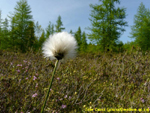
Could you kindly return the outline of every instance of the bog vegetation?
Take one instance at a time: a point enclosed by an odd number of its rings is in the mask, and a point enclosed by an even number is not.
[[[137,13],[134,18],[134,24],[131,28],[131,38],[136,39],[132,42],[129,42],[125,44],[119,40],[121,34],[125,31],[125,27],[129,24],[125,21],[126,13],[126,8],[115,7],[115,4],[120,4],[120,0],[99,0],[99,4],[89,6],[92,8],[90,16],[91,26],[87,27],[90,31],[90,34],[87,34],[78,27],[77,31],[70,30],[70,33],[75,37],[78,44],[78,55],[74,60],[70,60],[61,64],[60,68],[57,70],[45,111],[51,113],[62,112],[83,112],[88,109],[103,108],[134,108],[138,110],[139,108],[146,109],[150,109],[150,95],[149,97],[150,89],[150,40],[150,10],[145,8],[143,3],[139,4],[139,7]],[[43,42],[51,35],[58,32],[64,31],[65,29],[60,14],[55,24],[50,22],[46,29],[42,28],[39,22],[34,22],[31,13],[31,9],[26,0],[19,0],[17,3],[13,13],[3,20],[1,17],[1,10],[0,13],[0,111],[5,113],[10,112],[14,113],[27,112],[31,112],[36,113],[40,112],[43,104],[51,76],[54,66],[54,62],[48,59],[44,59],[41,50]]]
[[[150,89],[150,59],[150,53],[143,54],[139,51],[135,52],[127,53],[127,52],[120,54],[115,55],[112,53],[92,55],[90,54],[83,54],[74,59],[62,64],[55,74],[53,83],[49,98],[47,102],[46,111],[50,113],[53,112],[67,112],[84,112],[88,108],[128,108],[132,108],[139,109],[137,108],[148,109],[150,106],[150,99],[149,95]],[[31,52],[23,54],[17,53],[8,52],[4,52],[0,57],[0,88],[1,86],[0,93],[0,111],[5,113],[10,112],[40,112],[47,92],[48,87],[51,77],[54,66],[54,62],[44,59],[42,53],[35,53]]]

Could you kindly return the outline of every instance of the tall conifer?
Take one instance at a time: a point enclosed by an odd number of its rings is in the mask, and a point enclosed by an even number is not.
[[[145,8],[144,4],[142,3],[141,3],[138,9],[138,11],[136,15],[134,17],[134,24],[131,28],[132,32],[131,30],[131,38],[134,38],[135,40],[135,42],[143,51],[150,50],[150,10]]]
[[[102,51],[104,51],[112,46],[116,46],[118,44],[120,36],[121,35],[123,31],[125,31],[124,27],[127,26],[127,22],[124,20],[126,16],[125,12],[125,8],[123,8],[115,7],[115,4],[120,4],[120,1],[118,0],[99,0],[100,4],[96,4],[96,5],[91,4],[90,6],[92,9],[90,16],[92,17],[90,19],[91,23],[91,27],[87,28],[92,32],[87,36],[89,36],[89,40],[90,39],[98,45],[99,45]]]

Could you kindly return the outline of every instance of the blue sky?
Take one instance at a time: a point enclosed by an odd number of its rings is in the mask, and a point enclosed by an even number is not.
[[[48,25],[49,21],[51,21],[54,25],[59,15],[62,17],[63,26],[67,29],[64,30],[68,32],[71,30],[73,30],[73,32],[77,31],[78,27],[80,26],[82,31],[85,31],[86,33],[91,32],[85,29],[85,28],[90,26],[91,24],[90,19],[89,21],[91,10],[91,9],[89,6],[89,4],[99,4],[99,1],[97,0],[28,0],[28,4],[30,5],[34,21],[37,22],[37,20],[44,30]],[[131,26],[133,25],[134,20],[134,16],[137,12],[137,9],[142,1],[145,6],[145,7],[150,9],[150,0],[120,0],[121,4],[118,6],[126,8],[126,13],[127,15],[125,20],[128,22],[128,27],[125,27],[126,31],[121,35],[120,40],[124,42],[124,43],[132,41],[133,39],[132,40],[129,38],[131,30]],[[19,0],[0,0],[0,9],[2,12],[2,19],[5,19],[10,12],[14,13],[14,7],[16,6],[16,2]]]

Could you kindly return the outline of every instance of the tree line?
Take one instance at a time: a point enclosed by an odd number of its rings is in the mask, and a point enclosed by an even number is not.
[[[17,2],[17,4],[14,9],[15,11],[10,15],[8,17],[10,21],[10,25],[8,20],[6,17],[3,21],[1,17],[1,11],[0,14],[0,49],[8,49],[16,51],[26,52],[32,49],[36,51],[40,50],[44,41],[51,35],[52,35],[57,32],[60,32],[66,29],[63,26],[63,22],[62,24],[61,16],[59,15],[55,25],[50,22],[49,23],[46,29],[44,30],[39,23],[39,22],[34,23],[33,18],[33,17],[31,14],[31,9],[27,2],[27,0],[21,0]],[[84,51],[87,45],[86,36],[85,32],[81,32],[81,28],[79,27],[77,31],[74,34],[71,29],[70,32],[73,36],[74,35],[78,42],[80,48],[78,49]]]
[[[131,28],[131,37],[129,38],[133,38],[136,39],[132,42],[130,42],[125,44],[121,41],[119,39],[121,35],[125,30],[125,27],[128,26],[127,22],[125,21],[126,15],[126,10],[125,8],[115,7],[116,4],[120,4],[120,0],[99,0],[99,4],[94,5],[90,3],[91,11],[90,17],[91,25],[87,29],[91,32],[87,34],[85,32],[81,30],[80,25],[77,30],[78,31],[73,32],[71,29],[70,32],[76,39],[79,47],[77,51],[84,52],[97,52],[102,51],[100,52],[108,51],[119,52],[123,52],[124,50],[128,50],[133,46],[135,46],[135,48],[141,48],[141,50],[146,51],[150,50],[150,33],[149,35],[150,27],[150,10],[145,8],[144,4],[142,2],[140,5],[138,9],[137,13],[134,18],[134,24]],[[64,28],[62,20],[60,14],[56,20],[56,24],[54,24],[49,21],[49,23],[46,29],[43,29],[39,23],[40,22],[35,22],[33,21],[33,17],[31,14],[31,9],[27,2],[27,0],[19,0],[16,5],[14,9],[14,12],[9,15],[8,18],[2,19],[1,16],[1,10],[0,13],[0,50],[9,49],[15,51],[27,52],[31,49],[35,50],[36,51],[40,50],[43,43],[49,36],[57,32],[61,32],[62,31],[66,29]],[[87,43],[88,38],[90,41],[90,43]]]

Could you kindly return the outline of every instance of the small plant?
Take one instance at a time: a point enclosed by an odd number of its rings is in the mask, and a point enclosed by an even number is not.
[[[54,77],[54,75],[58,66],[59,61],[66,60],[66,59],[75,57],[76,51],[75,51],[77,47],[77,43],[74,37],[66,32],[60,32],[62,33],[57,33],[53,35],[52,35],[48,38],[44,44],[42,49],[45,57],[47,57],[51,59],[52,60],[56,59],[56,61],[52,76],[52,77],[48,90],[46,97],[41,113],[45,112],[44,111],[49,94],[52,84]]]

